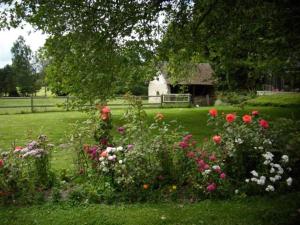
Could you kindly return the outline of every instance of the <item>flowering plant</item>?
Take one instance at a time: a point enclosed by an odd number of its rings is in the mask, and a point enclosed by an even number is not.
[[[245,179],[246,184],[247,183],[251,183],[261,187],[260,189],[264,190],[268,192],[273,192],[280,188],[284,187],[283,183],[285,183],[285,186],[291,186],[293,181],[294,180],[286,175],[292,170],[288,165],[289,161],[289,157],[286,155],[282,155],[280,161],[276,163],[274,158],[276,157],[270,152],[265,152],[265,153],[261,155],[264,160],[261,172],[258,173],[257,171],[253,170],[250,172],[252,176],[253,177]]]
[[[211,111],[209,111],[210,118],[207,122],[211,125],[215,125],[215,134],[206,146],[212,151],[218,152],[223,155],[225,170],[232,179],[232,184],[238,186],[243,184],[246,180],[247,184],[254,183],[263,187],[265,191],[274,191],[275,189],[274,184],[285,176],[289,185],[291,183],[292,178],[288,178],[288,170],[284,170],[283,167],[286,166],[289,158],[288,155],[282,153],[271,132],[272,128],[267,120],[261,118],[258,111],[254,111],[250,114],[246,114],[241,117],[234,113],[224,114],[217,116],[211,115]],[[283,164],[275,163],[279,158]],[[249,174],[253,174],[251,178],[249,178]]]
[[[5,201],[15,200],[20,197],[28,196],[28,201],[32,201],[33,196],[37,193],[36,191],[50,188],[53,184],[54,176],[50,169],[50,151],[54,145],[47,144],[47,137],[44,135],[40,135],[37,141],[32,141],[27,144],[26,147],[17,146],[9,152],[4,152],[0,158],[0,194],[6,196]]]
[[[196,190],[206,194],[215,193],[215,192],[220,193],[219,190],[222,190],[224,186],[227,182],[227,176],[224,170],[223,160],[223,156],[217,152],[210,152],[210,153],[206,151],[206,144],[199,147],[197,142],[192,139],[192,135],[190,134],[183,137],[182,141],[178,143],[179,148],[184,151],[185,155],[188,160],[188,164],[186,161],[179,162],[186,172],[187,170],[189,176],[187,180],[189,181],[191,186]],[[218,143],[222,142],[221,141],[218,136],[213,139]],[[193,171],[192,173],[189,171]]]

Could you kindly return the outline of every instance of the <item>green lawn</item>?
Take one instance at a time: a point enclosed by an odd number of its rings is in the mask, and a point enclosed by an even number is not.
[[[299,206],[300,194],[294,193],[286,196],[276,197],[253,197],[228,200],[206,200],[199,203],[191,204],[165,203],[149,204],[117,205],[102,205],[88,204],[84,205],[56,204],[50,204],[25,207],[0,207],[0,220],[2,225],[84,225],[147,225],[225,225],[277,225],[282,224],[296,225],[300,220]]]
[[[40,134],[46,134],[49,138],[49,140],[57,146],[54,150],[53,159],[53,165],[55,169],[68,169],[70,164],[72,161],[72,152],[68,149],[57,147],[61,144],[67,143],[66,135],[70,130],[71,124],[78,120],[83,120],[87,118],[86,114],[78,112],[49,112],[47,113],[21,114],[11,115],[0,115],[0,149],[4,150],[9,148],[12,143],[23,146],[25,145],[27,140],[36,138]],[[157,112],[161,112],[165,114],[167,120],[176,120],[185,127],[188,131],[192,133],[197,140],[201,141],[213,132],[206,125],[208,109],[211,107],[204,107],[200,108],[183,108],[161,109],[146,109],[150,119],[152,119]],[[264,114],[265,114],[267,119],[273,120],[279,117],[284,117],[300,119],[300,108],[287,108],[255,107]],[[112,111],[115,129],[118,126],[122,125],[120,118],[124,110],[119,109]],[[239,111],[241,109],[227,106],[225,107],[218,107],[218,110],[226,112]],[[243,112],[249,112],[252,108],[245,108]]]
[[[284,94],[280,94],[268,95],[259,96],[253,99],[246,101],[246,104],[250,106],[298,106],[299,108],[300,104],[300,93],[288,93]]]

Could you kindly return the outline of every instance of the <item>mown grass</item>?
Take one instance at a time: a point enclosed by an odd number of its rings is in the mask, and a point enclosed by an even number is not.
[[[284,94],[280,94],[268,95],[259,96],[253,99],[246,101],[245,104],[251,106],[300,106],[300,93],[288,93]]]
[[[299,205],[300,195],[298,192],[284,196],[270,197],[258,197],[240,198],[229,200],[207,200],[193,204],[164,203],[152,204],[114,205],[100,205],[90,204],[82,205],[60,204],[51,204],[27,207],[1,207],[0,212],[1,224],[6,225],[67,225],[99,225],[169,225],[198,225],[202,224],[217,225],[275,225],[283,224],[296,225],[300,220]]]
[[[40,134],[46,134],[51,142],[57,146],[53,152],[53,167],[56,169],[69,169],[72,164],[72,150],[59,146],[68,142],[66,135],[71,132],[72,124],[77,120],[82,121],[88,118],[86,114],[79,112],[51,112],[47,113],[22,114],[12,115],[0,115],[0,148],[3,151],[9,149],[13,143],[16,145],[24,146],[29,139],[34,139]],[[187,129],[186,130],[193,134],[196,139],[201,142],[204,138],[212,134],[212,129],[206,125],[208,111],[209,107],[205,107],[201,108],[183,108],[161,109],[147,109],[146,111],[150,120],[153,120],[154,115],[158,112],[162,112],[164,114],[167,121],[176,120]],[[269,120],[274,120],[279,117],[285,117],[289,118],[300,119],[300,108],[255,107]],[[112,111],[113,116],[114,130],[115,132],[117,127],[122,125],[121,117],[125,110],[118,109]],[[227,106],[225,107],[218,107],[219,111],[226,113],[230,112],[245,113],[250,111],[255,108],[246,108],[242,110],[240,108]]]

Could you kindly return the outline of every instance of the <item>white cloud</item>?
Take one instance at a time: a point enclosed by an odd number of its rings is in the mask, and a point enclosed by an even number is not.
[[[17,38],[21,35],[23,36],[25,40],[27,45],[29,45],[32,51],[34,52],[39,49],[38,48],[43,46],[47,37],[48,36],[39,31],[34,31],[34,30],[29,24],[25,25],[23,29],[19,28],[8,30],[4,30],[0,31],[0,68],[1,68],[7,64],[11,64],[11,51],[10,51],[13,45]]]

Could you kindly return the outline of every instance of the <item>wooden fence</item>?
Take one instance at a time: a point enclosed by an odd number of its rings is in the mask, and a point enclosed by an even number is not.
[[[33,96],[29,97],[0,97],[0,114],[23,113],[34,112],[57,111],[67,111],[72,110],[71,106],[72,101],[75,97],[38,97]],[[141,100],[142,100],[143,106],[148,108],[163,107],[185,107],[190,106],[191,102],[191,94],[168,94],[170,95],[150,96],[135,96]],[[128,101],[123,97],[120,96],[115,98],[108,101],[108,105],[113,108],[124,108],[129,105]],[[90,107],[92,105],[85,105],[86,107]]]

